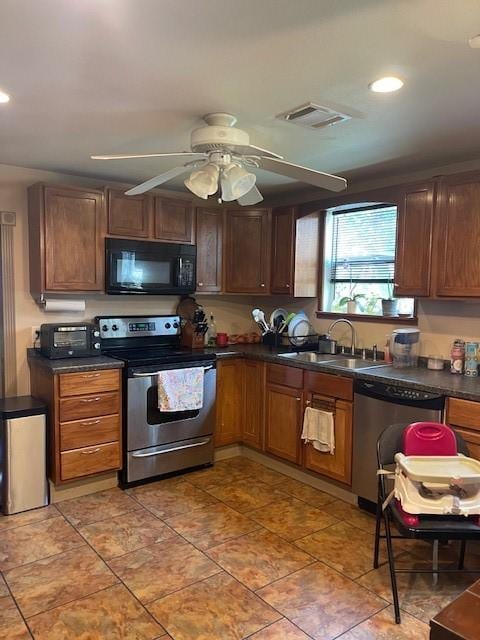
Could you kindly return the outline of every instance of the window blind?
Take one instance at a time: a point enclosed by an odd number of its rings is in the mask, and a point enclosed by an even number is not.
[[[393,206],[365,210],[341,211],[333,212],[333,240],[330,282],[384,283],[393,282],[394,274],[395,245],[397,214],[397,208]]]

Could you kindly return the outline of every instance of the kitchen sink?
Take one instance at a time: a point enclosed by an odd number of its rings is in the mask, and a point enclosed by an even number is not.
[[[383,363],[377,363],[370,360],[366,360],[355,357],[348,357],[343,354],[335,355],[323,354],[311,351],[313,352],[292,352],[280,354],[278,356],[294,360],[311,363],[324,364],[336,368],[354,370],[385,366],[387,366]]]

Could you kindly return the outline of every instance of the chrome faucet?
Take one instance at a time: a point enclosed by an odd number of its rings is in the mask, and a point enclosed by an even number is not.
[[[350,327],[351,331],[351,355],[355,356],[356,338],[356,333],[353,324],[347,319],[341,318],[332,322],[327,331],[327,334],[329,337],[332,330],[337,324],[342,323],[346,323]]]

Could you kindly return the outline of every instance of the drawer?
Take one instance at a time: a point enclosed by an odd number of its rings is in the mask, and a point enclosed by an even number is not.
[[[448,398],[447,415],[447,423],[449,424],[467,427],[475,430],[480,431],[480,403],[454,398]]]
[[[473,458],[480,460],[480,432],[476,431],[472,431],[455,427],[455,431],[464,439],[468,447],[469,455]]]
[[[63,451],[120,440],[120,415],[112,415],[102,416],[69,422],[60,423],[60,450]]]
[[[107,415],[111,415],[120,413],[120,395],[117,391],[99,394],[66,398],[61,398],[59,404],[60,404],[59,419],[60,423],[86,418]]]
[[[274,364],[269,364],[267,367],[267,382],[278,385],[291,387],[299,389],[303,388],[303,370],[298,368]]]
[[[120,468],[120,442],[113,442],[79,449],[72,451],[65,451],[60,454],[61,476],[61,480],[68,480],[111,470],[115,470]]]
[[[305,391],[350,401],[353,399],[353,382],[351,379],[323,373],[319,373],[310,371],[305,371]]]
[[[121,373],[119,369],[104,370],[62,374],[59,377],[59,393],[61,397],[76,396],[94,393],[99,393],[107,391],[112,391],[120,389],[120,375]]]

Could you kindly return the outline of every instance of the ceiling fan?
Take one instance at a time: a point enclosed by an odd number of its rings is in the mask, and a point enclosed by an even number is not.
[[[251,144],[248,133],[235,127],[237,120],[235,116],[225,113],[210,113],[202,118],[208,125],[191,131],[191,152],[136,154],[96,155],[90,157],[96,160],[108,160],[165,157],[178,158],[183,163],[148,180],[126,191],[126,195],[138,195],[156,187],[182,174],[190,171],[190,175],[184,181],[185,186],[198,197],[205,199],[218,192],[218,200],[227,202],[235,200],[242,206],[254,205],[264,199],[255,184],[257,178],[251,169],[262,169],[332,191],[340,191],[346,188],[347,183],[344,178],[287,162],[279,155]]]

